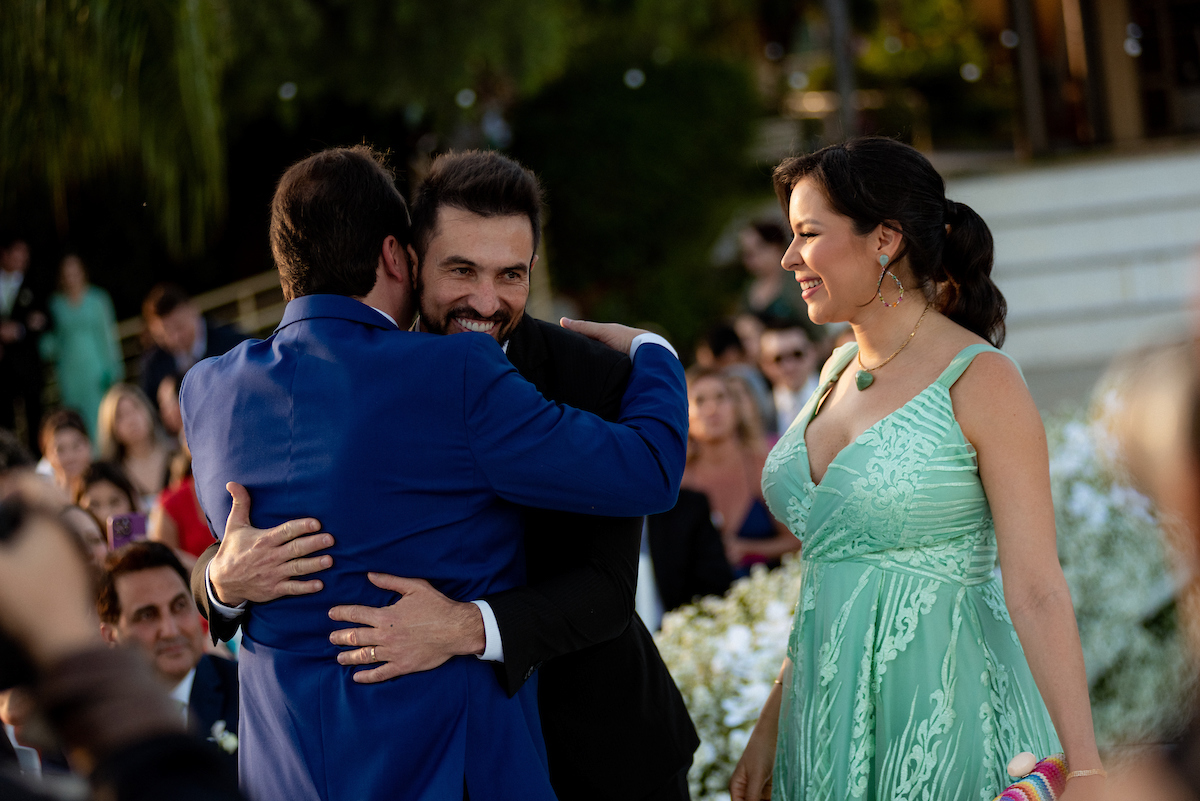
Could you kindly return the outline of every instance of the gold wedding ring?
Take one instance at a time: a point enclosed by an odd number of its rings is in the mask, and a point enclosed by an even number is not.
[[[371,646],[370,655],[370,661],[375,663],[376,659],[375,654],[376,646]]]

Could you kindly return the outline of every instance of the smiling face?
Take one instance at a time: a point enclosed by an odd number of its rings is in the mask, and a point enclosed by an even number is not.
[[[115,624],[102,623],[101,630],[106,639],[117,644],[140,646],[151,660],[155,671],[166,686],[172,686],[182,680],[197,663],[203,653],[203,634],[198,613],[190,591],[175,570],[167,565],[118,575],[114,582],[121,613]]]
[[[852,321],[874,300],[881,267],[877,259],[882,252],[894,257],[900,237],[882,225],[864,235],[856,234],[852,220],[831,208],[822,192],[809,179],[802,179],[792,191],[789,204],[789,220],[796,237],[783,256],[782,267],[793,272],[801,285],[811,321],[819,324]],[[899,266],[889,265],[895,272]]]
[[[532,227],[527,217],[515,215],[485,217],[453,207],[443,207],[438,210],[437,222],[416,272],[414,281],[419,298],[422,329],[437,334],[468,332],[487,333],[503,344],[521,319],[528,299],[531,269],[535,262]]]

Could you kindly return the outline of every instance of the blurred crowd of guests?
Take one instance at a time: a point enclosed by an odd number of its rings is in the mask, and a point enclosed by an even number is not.
[[[182,288],[166,284],[153,288],[142,305],[147,334],[137,384],[124,383],[125,369],[110,295],[89,282],[84,262],[74,253],[59,260],[56,290],[38,283],[27,244],[15,239],[0,249],[0,543],[32,525],[68,542],[83,568],[95,612],[84,617],[92,637],[80,635],[76,646],[91,650],[90,667],[39,664],[33,644],[0,642],[0,717],[7,735],[0,738],[0,798],[71,794],[72,769],[93,772],[99,759],[119,757],[120,770],[98,782],[114,797],[236,797],[235,761],[238,702],[237,669],[228,646],[211,646],[206,623],[198,613],[190,588],[190,572],[197,556],[215,541],[195,495],[177,397],[183,373],[200,359],[223,353],[245,338],[237,331],[209,323]],[[99,709],[127,718],[118,732],[98,730],[77,693],[86,686]],[[54,366],[59,404],[43,410],[45,366]],[[0,633],[13,635],[11,614],[23,607],[0,594]],[[148,777],[136,794],[128,795],[130,770]],[[45,776],[48,780],[19,793],[20,776]],[[59,581],[72,572],[65,564],[61,575],[42,576],[40,581]],[[58,701],[53,688],[64,682],[70,693]],[[50,668],[50,690],[45,676],[31,682],[31,675]],[[20,664],[14,653],[28,654],[36,664]],[[63,630],[79,623],[64,611]],[[120,655],[97,655],[115,644]]]
[[[713,322],[695,349],[693,366],[688,370],[689,452],[679,500],[674,510],[647,518],[638,588],[638,612],[653,631],[659,628],[663,614],[700,596],[725,592],[734,579],[747,575],[756,563],[776,568],[784,554],[800,550],[800,541],[770,514],[761,495],[761,474],[770,448],[795,419],[818,384],[820,369],[835,347],[846,341],[850,331],[811,324],[797,282],[779,266],[791,236],[778,221],[762,219],[747,226],[739,235],[741,260],[747,274],[746,288],[726,318]]]

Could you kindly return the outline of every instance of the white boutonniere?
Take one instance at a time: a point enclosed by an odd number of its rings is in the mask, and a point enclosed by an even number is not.
[[[233,732],[228,730],[224,720],[218,720],[211,726],[211,735],[208,739],[227,753],[232,754],[236,753],[238,746],[238,736]]]

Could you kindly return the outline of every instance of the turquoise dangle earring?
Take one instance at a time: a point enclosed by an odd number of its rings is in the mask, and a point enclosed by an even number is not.
[[[882,270],[877,286],[877,294],[879,301],[889,308],[893,308],[899,305],[904,296],[904,286],[898,277],[886,268],[890,258],[885,254],[881,254],[878,259]],[[890,274],[898,287],[899,296],[896,302],[892,304],[886,302],[882,294],[882,282],[885,276]]]

